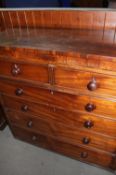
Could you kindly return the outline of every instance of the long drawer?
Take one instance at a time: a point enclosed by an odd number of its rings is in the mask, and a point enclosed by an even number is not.
[[[26,80],[26,81],[29,80],[42,83],[49,83],[49,79],[48,75],[49,75],[48,71],[48,67],[43,65],[36,65],[25,63],[19,63],[3,61],[0,61],[0,74],[1,76],[5,76],[11,78]]]
[[[39,65],[27,63],[18,63],[2,60],[0,60],[0,75],[2,76],[6,76],[12,78],[18,79],[35,81],[39,83],[49,83],[51,80],[50,76],[51,76],[54,81],[52,83],[59,87],[68,88],[74,90],[81,90],[82,93],[87,93],[92,92],[103,95],[103,94],[107,96],[111,96],[114,98],[116,98],[116,76],[111,76],[97,73],[82,71],[71,69],[70,69],[63,67],[56,67],[55,70],[50,73],[50,75],[49,74],[48,66],[46,65]]]
[[[24,141],[26,141],[40,147],[48,149],[71,157],[77,159],[81,161],[90,163],[99,165],[109,169],[115,169],[116,167],[116,157],[112,155],[106,154],[103,152],[99,151],[95,151],[80,147],[81,146],[76,146],[62,142],[52,138],[44,136],[40,134],[38,134],[34,132],[30,132],[26,130],[12,125],[12,131],[15,137]]]
[[[7,115],[8,119],[11,124],[16,125],[20,127],[26,128],[28,129],[39,133],[42,134],[44,133],[45,135],[50,136],[57,139],[62,140],[68,143],[70,143],[76,145],[81,145],[88,146],[88,147],[100,149],[105,151],[110,152],[115,154],[116,148],[116,139],[114,138],[108,138],[94,133],[94,134],[88,131],[82,130],[61,124],[61,123],[52,122],[43,120],[33,116],[20,113],[9,110],[7,110]],[[86,143],[85,139],[88,139],[88,142]]]
[[[34,115],[41,119],[41,118],[46,120],[63,123],[63,124],[77,128],[87,129],[87,130],[96,132],[113,137],[116,137],[116,120],[108,119],[101,117],[94,116],[90,114],[86,114],[68,111],[69,110],[65,110],[58,108],[49,106],[44,104],[39,103],[33,103],[26,100],[23,100],[18,98],[6,96],[1,96],[4,98],[2,98],[4,102],[5,107],[10,109],[14,110],[28,114]]]
[[[93,114],[96,114],[105,116],[116,119],[116,101],[99,98],[90,96],[77,95],[73,95],[65,93],[58,92],[54,91],[55,92],[51,94],[50,90],[46,90],[41,88],[31,87],[26,85],[22,83],[14,83],[10,81],[0,80],[0,92],[14,96],[30,100],[32,100],[48,104],[52,104],[52,105],[61,107],[62,108],[71,110],[76,111],[81,111]]]
[[[56,67],[55,72],[55,85],[58,86],[65,88],[68,88],[74,90],[81,90],[82,93],[89,93],[87,92],[95,93],[99,95],[113,96],[113,98],[116,98],[116,76],[111,76],[98,73],[89,72],[76,70],[71,69],[67,68]]]

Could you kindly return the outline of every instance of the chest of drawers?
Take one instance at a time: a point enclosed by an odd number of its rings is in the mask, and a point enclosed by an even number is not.
[[[112,17],[116,17],[116,13],[109,12],[75,11],[21,11],[12,11],[0,11],[1,27],[0,35],[1,39],[0,46],[0,100],[5,112],[10,127],[15,137],[41,147],[60,153],[78,160],[96,165],[115,171],[116,169],[116,62],[115,27],[113,28],[115,21]],[[91,17],[96,19],[96,24],[90,22]],[[67,18],[72,19],[68,23]],[[90,23],[87,25],[86,20]],[[60,14],[60,19],[57,18]],[[81,19],[81,25],[79,22]]]

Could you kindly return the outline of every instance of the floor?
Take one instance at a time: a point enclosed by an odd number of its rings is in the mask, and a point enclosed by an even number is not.
[[[78,175],[113,175],[113,173],[106,171],[102,169],[91,166],[84,163],[79,162],[61,155],[47,151],[31,145],[18,140],[14,139],[8,127],[2,132],[0,132],[0,175]]]

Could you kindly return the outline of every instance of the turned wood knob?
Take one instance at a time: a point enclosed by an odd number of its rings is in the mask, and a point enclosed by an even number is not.
[[[82,152],[81,154],[81,158],[87,158],[88,157],[88,153],[86,152]]]
[[[87,87],[89,91],[93,91],[97,89],[98,87],[98,85],[95,79],[93,77],[92,81],[89,82],[87,86]]]
[[[27,112],[29,110],[28,105],[23,105],[21,108],[23,112]]]
[[[83,144],[89,144],[90,142],[90,138],[86,137],[85,136],[82,140]]]
[[[85,110],[88,112],[91,112],[96,109],[96,106],[93,104],[89,103],[85,106]]]
[[[21,96],[23,93],[23,89],[19,88],[17,89],[16,89],[15,93],[17,96]]]
[[[94,126],[94,125],[93,121],[89,120],[87,121],[85,121],[84,126],[86,128],[90,128]]]
[[[32,136],[32,141],[37,141],[37,136],[33,135],[35,136]]]
[[[17,76],[20,72],[20,67],[16,64],[14,64],[12,70],[13,71],[11,71],[13,76]]]
[[[28,127],[31,128],[32,128],[33,124],[32,120],[31,122],[30,120],[27,124]]]

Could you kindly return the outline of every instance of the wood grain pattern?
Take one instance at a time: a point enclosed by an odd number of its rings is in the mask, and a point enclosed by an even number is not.
[[[116,170],[116,19],[116,12],[111,10],[107,11],[71,10],[40,10],[36,9],[22,10],[3,10],[0,10],[0,99],[13,133],[18,138],[27,141],[38,146],[52,150],[82,161],[95,164],[112,170]]]
[[[81,71],[77,71],[73,69],[71,70],[67,68],[68,69],[61,68],[57,68],[56,66],[55,73],[55,82],[56,86],[60,86],[65,88],[69,88],[73,90],[75,90],[74,89],[78,91],[80,89],[85,92],[86,90],[88,94],[88,90],[89,91],[88,87],[87,87],[90,82],[94,81],[96,84],[96,89],[90,92],[101,94],[113,95],[111,96],[115,97],[116,95],[116,78],[115,76],[111,76],[100,74],[93,73],[91,72]]]
[[[62,142],[58,141],[59,140],[52,139],[48,137],[46,137],[40,134],[38,134],[34,132],[29,132],[26,130],[19,128],[15,126],[12,126],[12,130],[14,134],[14,136],[18,138],[19,139],[26,141],[32,144],[34,144],[43,148],[46,148],[53,151],[63,154],[67,156],[67,155],[78,160],[91,163],[93,164],[97,164],[103,167],[111,169],[115,169],[116,165],[116,157],[114,156],[109,155],[99,151],[95,151],[84,148],[77,146],[76,146]],[[84,152],[88,154],[89,155],[85,158],[82,158],[81,156]],[[35,138],[37,139],[33,140],[33,136],[37,137]]]
[[[61,28],[74,29],[79,29],[96,30],[100,30],[102,31],[102,35],[101,37],[103,41],[107,41],[107,36],[110,36],[110,43],[116,44],[115,43],[115,28],[116,24],[115,19],[116,13],[111,11],[94,11],[66,10],[56,10],[58,11],[52,10],[34,10],[36,11],[29,10],[23,11],[25,10],[9,11],[3,11],[1,10],[0,12],[1,24],[7,33],[7,35],[9,35],[11,31],[15,36],[15,32],[14,29],[17,28],[19,29],[19,37],[22,33],[23,28],[26,28],[28,36],[30,33],[30,28],[34,28],[35,30],[38,28],[58,28],[63,29]],[[9,33],[8,29],[12,29]]]
[[[18,14],[20,21],[21,28],[22,27],[27,27],[25,26],[32,27],[40,27],[65,28],[73,28],[94,29],[103,29],[104,25],[105,15],[107,15],[111,17],[112,19],[112,12],[104,11],[92,11],[74,10],[37,10],[33,11],[29,10],[23,11],[25,10],[9,11],[2,11],[1,9],[1,12],[3,12],[4,17],[6,21],[7,27],[10,27],[11,25],[11,21],[8,19],[9,13],[12,17],[12,22],[14,25],[14,27],[19,27],[18,22],[17,15],[15,14]],[[111,26],[107,24],[108,29],[113,27]],[[69,19],[67,22],[67,18]],[[87,20],[88,22],[88,23],[86,22]],[[115,16],[115,11],[114,14]],[[26,14],[26,19],[25,17]],[[38,19],[39,16],[39,21]],[[27,23],[26,21],[27,19]]]
[[[112,118],[112,119],[116,119],[116,102],[112,100],[104,99],[90,96],[82,95],[74,95],[66,93],[62,93],[54,91],[53,90],[53,94],[51,94],[51,91],[40,88],[34,88],[27,86],[24,85],[26,84],[16,83],[14,84],[10,82],[4,81],[3,81],[4,83],[3,84],[1,80],[0,85],[0,91],[3,93],[11,95],[16,97],[17,96],[24,99],[28,99],[29,100],[43,103],[48,104],[54,106],[58,106],[61,108],[67,109],[74,111],[80,111],[87,112],[87,110],[85,108],[87,104],[91,104],[95,105],[95,108],[92,112],[91,110],[91,114],[96,114],[101,115]],[[23,93],[19,96],[16,94],[16,90],[18,89],[22,89],[23,91]],[[5,84],[6,82],[6,86]]]
[[[99,53],[100,51],[100,47],[98,52],[100,55],[85,54],[77,52],[73,53],[61,52],[54,52],[46,50],[42,51],[44,50],[33,49],[32,47],[28,48],[25,48],[25,46],[23,43],[23,47],[16,48],[15,46],[11,48],[11,47],[6,46],[6,43],[4,46],[0,46],[0,60],[9,60],[9,58],[15,62],[19,61],[22,62],[31,62],[39,64],[52,64],[59,65],[59,64],[64,66],[72,67],[75,69],[84,69],[84,70],[88,69],[93,72],[102,72],[103,74],[108,70],[107,74],[115,74],[116,68],[116,61],[115,56],[116,54],[113,47],[109,46],[110,50],[106,49],[105,48],[104,55],[104,56]],[[109,56],[109,52],[111,55],[113,56]],[[113,71],[112,73],[109,71]]]
[[[18,64],[14,62],[10,62],[0,61],[0,67],[1,67],[0,71],[0,75],[2,76],[6,76],[10,78],[11,77],[17,79],[22,79],[36,81],[44,83],[48,83],[49,82],[48,77],[48,68],[46,66],[42,66],[40,65],[39,67],[35,65],[25,64],[20,64],[20,63]]]
[[[62,123],[62,124],[76,128],[84,129],[90,131],[90,132],[94,132],[108,136],[110,135],[110,137],[116,137],[116,120],[107,119],[102,117],[96,116],[89,114],[80,112],[80,113],[69,111],[67,108],[66,110],[54,107],[39,103],[33,103],[26,100],[24,100],[12,97],[6,96],[2,96],[3,101],[6,108],[7,109],[15,110],[21,112],[28,115],[32,115],[36,116],[36,117],[46,121],[56,122]],[[86,128],[85,126],[85,122],[87,121],[92,121],[93,123],[93,127],[89,128]]]
[[[83,94],[83,92],[87,94],[89,93],[94,95],[95,94],[104,94],[104,97],[106,94],[114,98],[116,95],[116,76],[102,75],[104,74],[99,73],[95,73],[77,70],[67,68],[63,67],[56,67],[55,65],[51,64],[40,65],[35,63],[34,65],[25,63],[22,63],[14,61],[0,60],[0,68],[1,66],[0,72],[0,76],[12,78],[18,80],[26,80],[34,81],[40,83],[55,85],[57,89],[57,87],[62,88],[66,88],[73,91],[74,90]],[[92,82],[93,81],[95,81],[96,85],[96,89],[92,90],[88,89],[88,84]]]
[[[78,29],[80,30],[58,29],[38,29],[35,33],[35,30],[33,29],[28,30],[28,28],[23,28],[23,29],[20,35],[19,30],[20,29],[14,28],[13,31],[11,29],[7,29],[8,35],[7,37],[6,32],[2,32],[0,33],[1,41],[0,39],[0,44],[1,48],[3,46],[7,48],[8,50],[9,46],[15,48],[23,47],[27,49],[32,48],[33,48],[33,50],[37,49],[41,51],[45,50],[53,54],[57,55],[57,51],[60,54],[67,54],[68,56],[72,55],[77,57],[79,55],[83,55],[87,56],[92,55],[94,58],[94,55],[97,56],[101,55],[103,57],[104,55],[107,59],[108,55],[110,57],[116,56],[116,52],[115,50],[116,46],[115,44],[111,43],[111,40],[110,33],[106,33],[107,38],[104,43],[102,31],[96,30],[84,30]],[[113,43],[114,41],[114,37],[113,39]]]
[[[76,145],[81,145],[85,146],[83,143],[83,138],[85,137],[90,138],[90,142],[87,146],[86,144],[87,147],[91,147],[91,149],[96,149],[94,148],[100,149],[107,152],[115,154],[116,142],[116,138],[108,138],[100,135],[94,134],[96,133],[92,134],[92,133],[88,131],[80,130],[78,128],[74,128],[69,126],[62,125],[62,124],[57,122],[57,125],[55,122],[51,122],[45,121],[41,119],[28,115],[22,113],[14,112],[13,112],[9,110],[7,112],[8,121],[9,120],[11,124],[24,128],[26,128],[28,129],[44,135],[52,137],[64,142]]]

